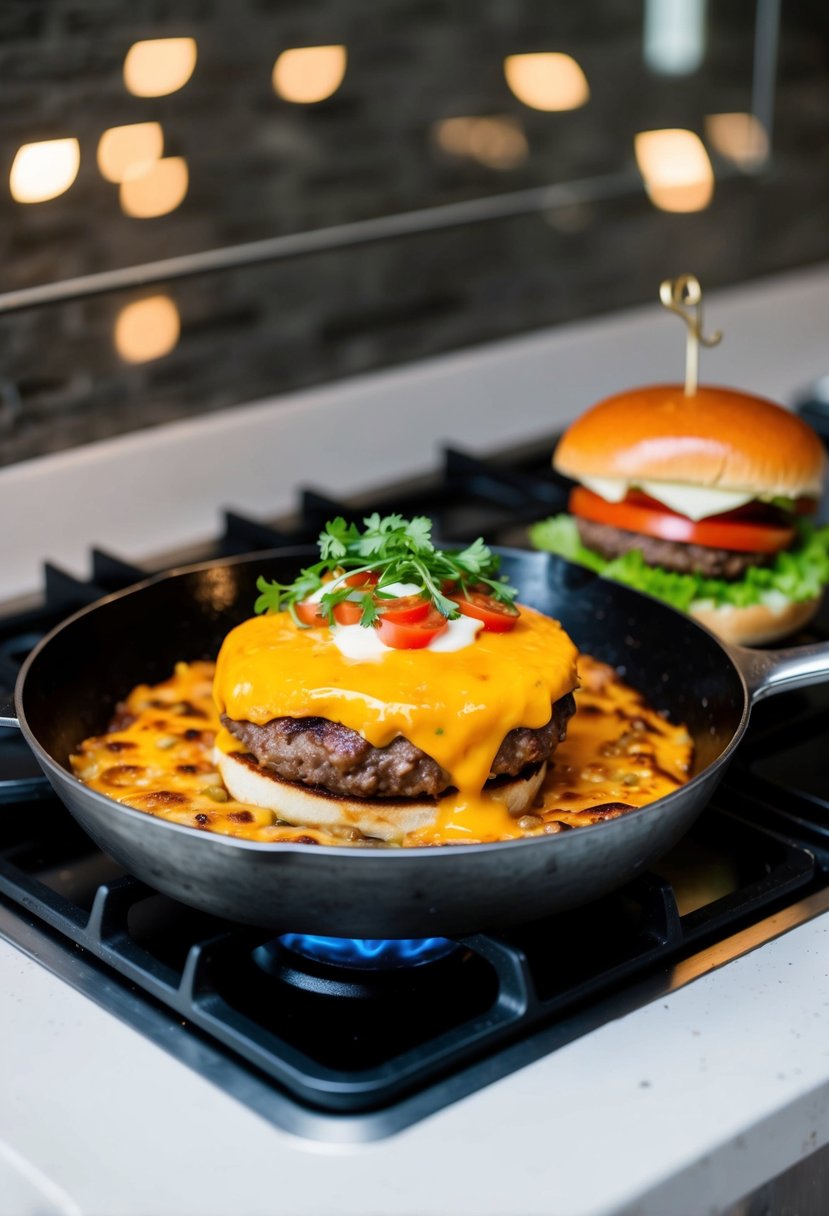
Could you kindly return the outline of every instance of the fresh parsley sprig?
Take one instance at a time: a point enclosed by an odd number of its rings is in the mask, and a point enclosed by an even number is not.
[[[362,594],[360,625],[370,627],[378,617],[378,601],[393,598],[386,589],[395,583],[415,583],[443,616],[454,620],[459,614],[457,604],[444,593],[448,584],[462,595],[482,587],[498,601],[512,605],[518,591],[498,575],[499,560],[480,537],[460,552],[437,549],[432,540],[432,522],[425,515],[407,519],[398,514],[382,516],[375,512],[363,520],[363,529],[339,517],[327,523],[319,538],[320,561],[302,570],[292,583],[284,584],[261,577],[256,582],[260,594],[254,605],[255,613],[288,611],[299,627],[304,627],[295,609],[325,586],[318,607],[330,625],[334,619],[334,607],[362,590],[346,580],[363,574],[378,579],[368,594]]]

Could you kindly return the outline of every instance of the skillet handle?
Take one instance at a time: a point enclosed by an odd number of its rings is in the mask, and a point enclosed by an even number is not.
[[[776,650],[759,650],[736,646],[729,647],[729,653],[746,681],[752,704],[772,695],[829,680],[829,643],[819,643]]]

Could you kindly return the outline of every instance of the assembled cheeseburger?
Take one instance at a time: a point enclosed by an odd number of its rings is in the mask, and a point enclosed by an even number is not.
[[[534,526],[532,543],[660,599],[694,616],[729,642],[752,645],[775,641],[803,625],[816,611],[829,576],[829,527],[816,529],[813,518],[822,487],[825,458],[819,438],[799,417],[766,399],[727,388],[700,386],[690,396],[682,385],[654,385],[617,394],[593,407],[567,430],[554,453],[554,467],[577,483],[570,496],[569,513]]]
[[[228,791],[236,800],[271,810],[288,823],[347,830],[393,843],[413,836],[422,844],[504,839],[523,835],[517,820],[536,800],[549,762],[574,710],[577,650],[558,622],[514,602],[516,592],[498,576],[498,558],[479,540],[462,551],[444,551],[433,545],[429,519],[370,516],[361,529],[338,518],[320,536],[320,561],[304,569],[291,585],[260,579],[256,615],[226,637],[217,661],[214,696],[223,726],[216,739],[215,763]]]

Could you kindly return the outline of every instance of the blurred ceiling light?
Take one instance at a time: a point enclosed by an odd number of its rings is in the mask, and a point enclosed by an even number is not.
[[[180,316],[175,303],[167,295],[159,295],[132,302],[121,309],[116,320],[114,337],[115,347],[121,358],[130,363],[139,363],[158,359],[170,353],[177,344],[180,336]]]
[[[433,125],[433,135],[438,145],[445,151],[453,155],[473,159],[488,167],[501,170],[514,168],[525,160],[529,153],[529,146],[521,125],[514,119],[507,117],[456,117],[441,120]]]
[[[768,159],[770,150],[768,135],[763,125],[755,115],[745,112],[710,114],[705,119],[706,133],[711,144],[721,155],[746,171],[750,171],[760,168]]]
[[[69,189],[75,180],[79,169],[80,157],[79,141],[74,137],[24,144],[17,151],[10,172],[10,191],[14,200],[21,203],[38,203],[57,197]]]
[[[97,152],[97,161],[99,169],[104,178],[111,182],[120,183],[128,179],[141,176],[162,156],[164,139],[161,125],[156,122],[146,122],[110,128],[103,133],[99,141]]]
[[[528,107],[544,111],[563,111],[577,108],[589,101],[590,89],[583,71],[575,59],[566,54],[555,52],[509,55],[504,61],[504,72],[507,83],[515,96]]]
[[[189,182],[187,162],[183,157],[169,157],[154,161],[141,175],[123,180],[120,186],[119,197],[121,209],[126,215],[137,218],[152,218],[167,214],[179,206],[187,193]]]
[[[706,0],[646,0],[643,27],[643,53],[645,62],[651,70],[663,75],[684,75],[693,73],[699,68],[704,58],[706,30]]]
[[[123,70],[124,82],[128,91],[134,95],[144,97],[155,97],[170,94],[182,88],[190,78],[194,70],[197,58],[197,43],[191,36],[141,41],[134,43],[125,56]]]
[[[704,209],[710,203],[714,188],[713,169],[702,141],[694,132],[684,129],[665,129],[636,133],[635,138],[635,156],[648,194],[653,204],[659,209],[675,212],[690,212]]]
[[[346,47],[342,45],[327,45],[289,49],[281,53],[275,62],[272,74],[272,84],[275,92],[285,100],[299,104],[308,104],[320,102],[332,96],[340,86],[345,76],[347,61]]]

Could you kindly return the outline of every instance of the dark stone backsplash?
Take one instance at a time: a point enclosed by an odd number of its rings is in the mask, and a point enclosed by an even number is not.
[[[342,0],[260,0],[117,3],[113,0],[31,0],[0,6],[0,293],[183,253],[574,179],[629,172],[631,191],[599,202],[574,201],[556,210],[416,235],[0,317],[0,462],[4,464],[131,430],[653,299],[663,275],[691,269],[711,288],[829,256],[829,67],[823,6],[803,0],[784,5],[773,159],[759,176],[723,173],[708,210],[681,216],[655,210],[637,184],[631,137],[640,128],[680,125],[702,131],[705,113],[749,109],[752,76],[753,4],[711,4],[711,39],[704,66],[689,78],[654,78],[641,65],[641,2],[608,0],[568,6],[540,0],[385,0],[381,5]],[[116,186],[102,180],[95,163],[96,142],[106,127],[151,119],[163,123],[166,154],[188,158],[190,189],[179,209],[155,220],[130,219],[119,212]],[[505,54],[536,49],[563,49],[578,58],[592,86],[591,102],[581,111],[548,115],[522,106],[506,88],[501,65]],[[83,150],[78,178],[67,193],[50,202],[21,207],[8,196],[8,170],[20,143],[77,134]],[[331,42],[348,45],[349,65],[341,90],[319,106],[292,106],[275,97],[269,83],[274,58],[285,47]],[[195,35],[200,57],[191,82],[170,97],[143,100],[126,94],[120,74],[125,52],[136,38]],[[180,342],[168,356],[136,366],[123,363],[112,346],[115,318],[127,301],[164,292],[175,301],[182,319]],[[505,171],[448,154],[435,143],[434,124],[445,117],[506,116],[522,130],[530,153],[522,164]]]

